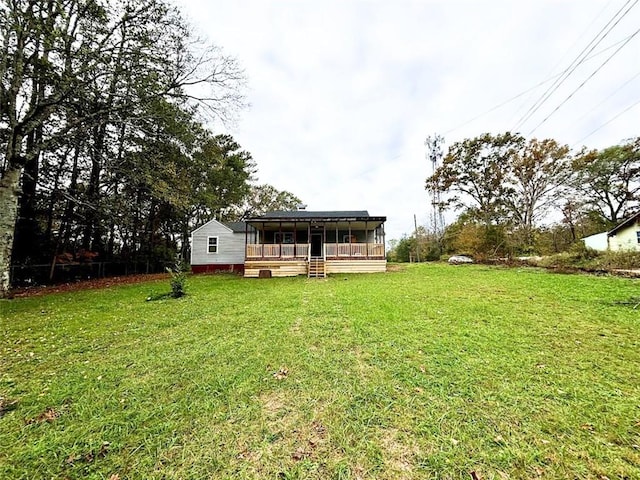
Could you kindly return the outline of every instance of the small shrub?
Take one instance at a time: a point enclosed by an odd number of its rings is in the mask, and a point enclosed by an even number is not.
[[[171,276],[170,284],[171,290],[170,296],[173,298],[180,298],[186,294],[185,290],[186,280],[186,269],[184,264],[178,257],[172,267],[167,267],[167,271]]]
[[[640,251],[618,251],[616,252],[607,252],[597,259],[597,267],[604,269],[640,269]]]
[[[569,248],[569,253],[574,260],[592,260],[597,258],[603,254],[593,249],[588,247],[582,242],[576,242]]]

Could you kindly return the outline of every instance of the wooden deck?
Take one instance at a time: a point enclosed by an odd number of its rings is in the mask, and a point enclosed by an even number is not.
[[[322,278],[328,274],[359,273],[373,273],[386,271],[386,261],[384,244],[374,243],[324,243],[323,248],[323,255],[316,257],[311,257],[311,244],[246,244],[245,277],[259,277],[261,271],[269,276],[280,277],[303,275]]]

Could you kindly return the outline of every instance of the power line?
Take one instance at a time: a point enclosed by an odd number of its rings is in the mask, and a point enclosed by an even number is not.
[[[571,148],[573,148],[585,140],[610,123],[615,120],[628,111],[640,103],[640,99],[617,114],[606,122],[602,124],[592,131],[587,135],[575,143]]]
[[[638,29],[617,49],[595,70],[574,90],[546,117],[527,134],[530,135],[538,128],[543,124],[556,112],[576,93],[598,72],[625,46],[639,33],[640,33],[640,29]]]
[[[620,16],[620,14],[632,0],[627,0],[627,2],[622,6],[596,35],[561,74],[558,80],[555,81],[527,111],[518,121],[512,131],[517,131],[521,126],[533,116],[550,97],[573,73],[586,59],[589,54],[599,45],[640,0],[634,0],[632,4]]]
[[[444,136],[452,132],[506,105],[545,84],[561,76],[564,72],[561,72],[550,77],[523,91],[491,108],[456,126],[444,132]],[[625,41],[634,35],[631,35],[602,49],[586,58],[585,62],[595,58]]]
[[[578,122],[584,119],[588,115],[599,107],[621,90],[627,85],[640,76],[640,72],[638,72],[622,84],[596,105],[586,112],[579,118],[575,121]]]
[[[615,0],[609,0],[606,5],[604,5],[600,11],[596,14],[588,25],[576,39],[573,43],[570,48],[568,48],[561,58],[558,60],[550,70],[549,75],[553,72],[562,64],[563,64],[565,59],[574,48],[578,46],[578,44],[596,22],[603,14],[613,2]],[[513,117],[516,117],[529,101],[529,98],[525,102],[520,105],[514,113]],[[561,73],[551,76],[551,78],[556,78],[560,76],[564,72],[559,72]]]

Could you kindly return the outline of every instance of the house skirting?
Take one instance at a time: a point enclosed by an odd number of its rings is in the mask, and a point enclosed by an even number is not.
[[[272,277],[288,277],[300,275],[307,275],[307,261],[285,260],[278,260],[252,261],[248,260],[245,262],[244,275],[246,277],[258,278],[260,270],[270,270]]]
[[[205,273],[221,273],[228,272],[242,274],[244,273],[245,268],[244,264],[204,264],[200,265],[191,265],[191,269],[192,273],[196,274]]]
[[[261,270],[269,270],[272,277],[287,277],[301,275],[307,275],[308,271],[308,262],[295,260],[270,260],[252,261],[248,260],[245,262],[244,277],[258,278]],[[350,260],[331,260],[327,259],[325,263],[325,273],[330,274],[359,273],[377,273],[386,271],[386,260],[368,260],[364,259]]]
[[[357,273],[375,273],[386,272],[386,259],[378,260],[367,260],[363,259],[351,260],[331,260],[327,259],[325,263],[325,273],[330,274]]]

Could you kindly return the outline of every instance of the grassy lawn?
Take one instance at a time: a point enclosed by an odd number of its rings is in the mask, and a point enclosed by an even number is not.
[[[229,276],[190,276],[185,299],[145,301],[147,297],[168,291],[168,281],[0,301],[0,479],[83,478],[130,479],[269,478],[470,478],[473,471],[479,479],[546,478],[640,479],[640,310],[621,303],[639,295],[640,281],[619,278],[553,274],[531,269],[505,269],[477,266],[419,265],[384,274],[336,276],[327,280],[289,279],[250,280]]]

